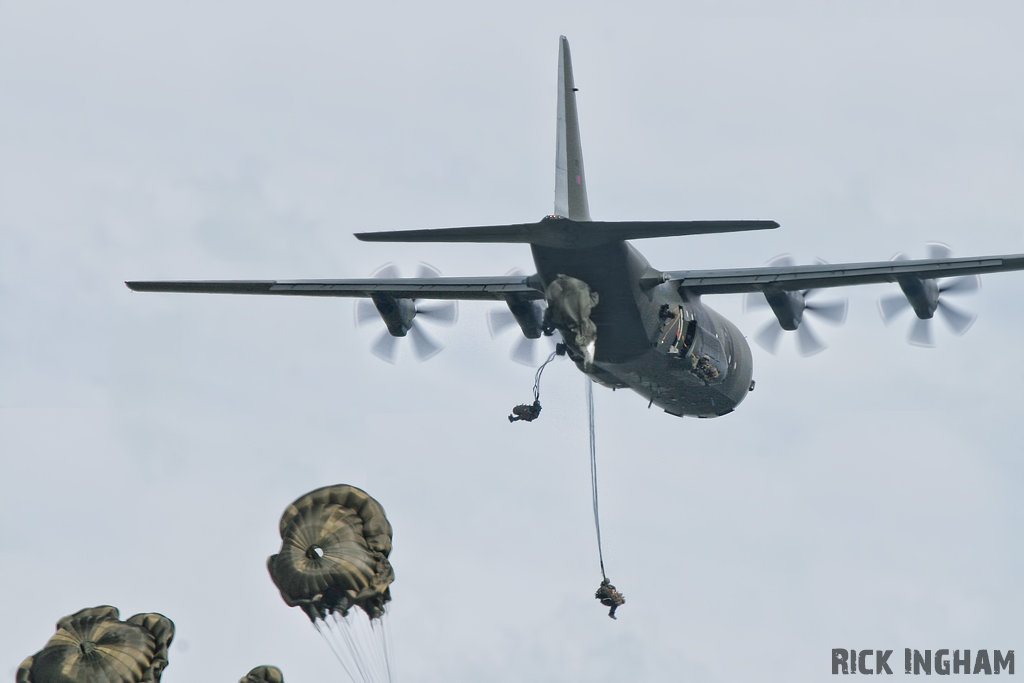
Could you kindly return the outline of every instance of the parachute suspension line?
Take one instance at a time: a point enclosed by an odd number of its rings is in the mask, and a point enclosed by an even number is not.
[[[394,666],[393,640],[390,620],[387,607],[384,608],[385,613],[378,619],[378,628],[383,648],[387,673],[387,680],[393,683],[395,679]]]
[[[391,639],[390,620],[386,606],[383,612],[378,618],[369,620],[370,630],[368,636],[374,646],[373,651],[377,653],[377,659],[382,681],[389,683],[394,683],[395,677]]]
[[[599,512],[597,466],[596,459],[596,449],[595,420],[593,394],[593,382],[589,377],[585,377],[589,427],[590,468],[592,491],[593,510],[602,579],[607,579],[604,567]]]
[[[350,680],[354,683],[393,683],[393,666],[389,652],[390,644],[385,642],[385,632],[383,624],[376,624],[360,609],[352,608],[347,616],[341,616],[336,612],[331,613],[322,623],[314,622],[314,626],[324,638]],[[389,637],[390,627],[388,623],[387,628]]]
[[[347,654],[348,670],[357,672],[358,676],[353,676],[353,680],[357,683],[367,683],[372,681],[365,670],[358,647],[352,642],[351,633],[344,623],[340,623],[335,612],[330,617],[335,623],[326,622],[340,652]]]
[[[314,619],[313,623],[314,627],[327,643],[332,652],[341,665],[349,679],[355,683],[358,683],[356,677],[350,669],[344,658],[340,653],[333,640],[328,634],[331,630],[329,625],[325,620],[323,623],[327,631],[321,629],[319,624]]]
[[[348,660],[359,676],[352,679],[357,683],[363,683],[368,680],[360,661],[355,647],[350,640],[349,635],[343,627],[343,625],[339,625],[335,617],[333,625],[328,622],[328,627],[335,637],[340,643],[339,651],[345,652],[349,655]],[[334,618],[333,614],[328,618]]]
[[[365,652],[355,640],[351,629],[346,627],[347,625],[340,620],[336,612],[331,614],[337,628],[337,632],[342,636],[349,652],[352,653],[355,664],[361,676],[362,681],[369,682],[374,680],[368,670],[367,664],[363,660],[362,653]]]
[[[390,652],[390,643],[388,637],[390,632],[388,615],[385,608],[385,612],[376,618],[367,620],[368,629],[362,629],[368,645],[366,652],[373,653],[377,671],[379,675],[376,680],[386,683],[394,683],[394,668],[392,664]],[[362,614],[356,616],[362,618]]]
[[[336,612],[331,614],[338,632],[342,635],[360,673],[366,683],[387,683],[391,681],[391,672],[386,659],[386,653],[382,643],[376,633],[376,623],[360,608],[352,608],[347,615],[341,616]]]

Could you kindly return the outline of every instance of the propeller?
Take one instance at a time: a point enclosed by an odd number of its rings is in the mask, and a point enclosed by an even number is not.
[[[554,349],[556,342],[553,336],[544,335],[536,339],[530,339],[520,334],[519,338],[513,345],[509,355],[512,360],[520,364],[536,368],[541,355],[547,356]],[[508,329],[513,327],[519,331],[519,327],[511,312],[506,308],[494,308],[487,313],[488,328],[492,338],[496,338],[505,333]]]
[[[395,364],[399,338],[406,336],[411,339],[414,353],[418,360],[425,361],[440,352],[445,347],[421,329],[420,321],[428,321],[434,324],[448,326],[454,325],[458,318],[458,305],[456,301],[427,302],[420,300],[395,298],[388,296],[376,296],[372,299],[359,299],[355,306],[355,325],[361,327],[385,320],[388,327],[371,345],[371,352],[380,359]],[[398,266],[389,262],[371,273],[371,278],[391,279],[400,277]],[[435,278],[441,275],[439,270],[427,263],[419,263],[417,278]],[[392,323],[396,326],[398,334],[392,334]]]
[[[884,323],[888,325],[908,308],[914,308],[917,316],[913,321],[908,336],[908,342],[914,346],[933,347],[932,315],[937,311],[955,335],[965,334],[977,318],[976,314],[964,311],[943,300],[945,295],[961,295],[978,292],[981,287],[981,279],[977,274],[937,280],[921,280],[899,281],[904,293],[885,296],[878,300],[879,311]],[[928,259],[943,259],[952,257],[952,249],[946,244],[935,242],[926,245]],[[897,261],[908,260],[906,253],[898,253],[890,260]],[[927,317],[921,317],[924,312]]]
[[[539,362],[539,357],[549,355],[554,348],[556,342],[553,336],[542,335],[538,338],[532,339],[521,334],[519,338],[513,345],[509,355],[514,362],[531,367],[536,367]],[[495,339],[504,334],[511,328],[522,331],[509,306],[493,307],[487,314],[488,329],[492,338]],[[506,275],[512,276],[524,274],[518,269],[512,269]]]
[[[744,298],[744,312],[767,308],[772,309],[773,317],[754,337],[757,344],[770,353],[775,354],[784,331],[796,331],[798,349],[802,356],[811,356],[824,350],[826,346],[814,332],[810,321],[804,317],[805,313],[834,325],[839,325],[845,322],[848,306],[847,299],[820,302],[808,300],[817,296],[821,290],[814,289],[792,292],[780,290],[766,290],[761,293],[748,293]],[[765,265],[771,267],[791,267],[797,264],[792,256],[787,254],[776,257]],[[783,316],[790,323],[785,328],[778,317]],[[820,259],[816,259],[819,264],[827,263]]]

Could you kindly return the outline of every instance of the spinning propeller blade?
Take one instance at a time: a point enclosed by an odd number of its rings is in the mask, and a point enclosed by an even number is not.
[[[937,242],[926,243],[926,250],[930,259],[944,259],[951,258],[953,252],[951,247],[946,244]]]
[[[379,313],[370,299],[357,299],[355,306],[355,323],[357,327],[361,326],[375,320],[379,320]]]
[[[825,349],[826,345],[817,338],[806,323],[802,323],[797,330],[797,340],[800,353],[805,356],[810,356],[819,353]]]
[[[377,357],[389,363],[395,364],[397,348],[397,338],[390,335],[386,329],[377,339],[371,347],[371,352]]]
[[[846,319],[848,308],[848,299],[843,299],[837,301],[820,303],[816,302],[809,302],[805,304],[805,312],[810,312],[814,315],[836,325],[843,324]],[[820,290],[807,290],[804,294],[805,299],[817,293]]]
[[[884,323],[888,326],[892,319],[910,307],[910,305],[905,296],[901,295],[890,295],[879,299],[878,304],[880,313]]]
[[[418,360],[423,361],[428,359],[440,352],[444,348],[441,344],[435,341],[418,327],[414,325],[409,331],[409,335],[413,343],[413,348]]]
[[[517,363],[531,367],[536,367],[537,363],[537,355],[536,351],[539,340],[533,340],[523,336],[514,345],[510,354],[511,359]]]
[[[977,315],[962,311],[945,302],[940,299],[937,309],[954,334],[963,335],[969,329],[976,319]]]
[[[784,331],[776,320],[772,320],[767,323],[755,337],[755,341],[765,350],[774,355],[777,351],[779,342]]]
[[[979,276],[975,275],[952,278],[942,283],[939,288],[940,293],[962,294],[975,292],[981,290],[981,281]]]
[[[406,335],[411,339],[414,354],[418,360],[424,361],[438,354],[444,347],[421,329],[421,321],[439,325],[450,326],[458,321],[458,303],[454,301],[421,302],[415,305],[415,315]],[[398,338],[386,331],[371,344],[371,352],[380,359],[390,363],[396,363],[398,344]],[[382,322],[376,306],[370,299],[359,299],[355,305],[355,323],[358,328],[370,324],[375,320]],[[377,268],[370,277],[392,279],[400,277],[399,268],[393,263],[389,263]],[[440,271],[429,264],[420,262],[417,273],[418,278],[431,278],[440,277]]]
[[[932,340],[931,325],[930,319],[925,319],[915,318],[908,336],[908,342],[913,345],[924,347],[933,347],[934,344]]]
[[[536,367],[538,363],[538,346],[545,349],[549,346],[553,349],[556,342],[552,336],[543,335],[538,339],[532,339],[522,336],[513,344],[509,356],[514,362],[531,367]],[[511,328],[519,329],[517,321],[507,306],[493,307],[487,314],[488,329],[491,337],[495,339],[507,332]],[[522,275],[522,270],[513,267],[506,275]]]
[[[978,292],[981,287],[980,277],[976,275],[969,275],[937,281],[938,289],[938,297],[935,310],[955,335],[965,334],[977,318],[976,314],[960,310],[947,302],[944,297],[951,295],[956,296]],[[907,339],[910,344],[922,347],[934,347],[934,341],[932,326],[932,318],[914,318]],[[884,323],[888,326],[893,319],[911,306],[906,296],[901,294],[884,296],[878,300],[879,311]],[[926,245],[927,258],[938,259],[952,258],[953,251],[948,245],[937,242],[931,242]],[[901,252],[895,255],[892,260],[908,260],[907,255]]]
[[[813,331],[810,319],[816,317],[834,325],[839,325],[845,322],[849,302],[845,299],[823,302],[812,302],[807,300],[818,295],[819,291],[811,289],[802,291],[804,301],[803,313],[796,331],[798,351],[804,356],[815,355],[827,347]],[[753,337],[756,343],[770,353],[775,354],[784,331],[773,313],[773,319]],[[770,308],[764,294],[760,293],[747,293],[744,298],[744,312]],[[796,265],[795,259],[790,254],[783,254],[772,259],[765,264],[770,267],[790,267]],[[819,264],[826,264],[822,259],[815,259]]]
[[[515,318],[507,308],[494,308],[487,312],[487,319],[489,332],[492,338],[496,337],[509,328],[516,325]]]
[[[458,307],[455,301],[445,301],[436,303],[416,305],[417,316],[422,316],[434,323],[449,326],[454,325],[458,319]]]

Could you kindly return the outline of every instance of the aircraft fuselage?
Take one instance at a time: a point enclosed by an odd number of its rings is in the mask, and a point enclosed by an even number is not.
[[[681,416],[712,417],[729,413],[742,401],[751,388],[752,356],[744,337],[731,322],[702,303],[699,297],[666,283],[651,287],[644,286],[653,270],[645,258],[628,242],[617,241],[593,247],[565,249],[531,245],[538,275],[546,289],[560,274],[584,281],[599,297],[590,317],[598,329],[593,364],[586,363],[584,350],[575,343],[572,331],[558,327],[571,357],[580,369],[597,382],[613,388],[630,388],[670,414]]]

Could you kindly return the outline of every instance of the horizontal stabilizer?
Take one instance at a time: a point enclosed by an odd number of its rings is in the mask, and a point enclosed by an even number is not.
[[[771,229],[780,227],[775,221],[637,221],[603,222],[578,221],[557,217],[546,217],[538,223],[364,233],[357,233],[356,237],[362,241],[381,242],[511,243],[525,243],[560,248],[579,248],[625,240]]]

